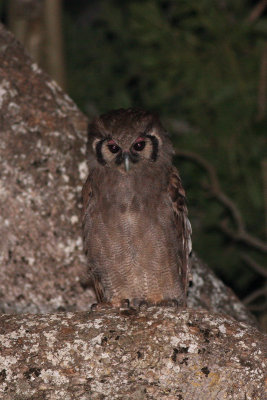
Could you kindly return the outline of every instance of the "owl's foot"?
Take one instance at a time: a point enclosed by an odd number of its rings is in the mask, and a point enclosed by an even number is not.
[[[125,309],[130,309],[130,303],[129,299],[124,299],[120,301],[120,308]]]
[[[133,310],[140,311],[144,311],[150,306],[153,304],[148,301],[141,299],[141,300],[137,298],[132,298],[131,300],[127,299],[128,308]]]
[[[111,300],[113,301],[107,302],[95,303],[91,305],[91,311],[93,312],[109,310],[113,308],[122,309],[129,309],[133,307],[130,307],[130,302],[128,299],[124,299],[122,300],[117,301]]]
[[[114,306],[110,303],[108,302],[102,303],[95,303],[91,305],[91,311],[94,312],[109,310]]]
[[[148,307],[149,306],[147,301],[135,299],[131,300],[127,299],[123,299],[120,303],[120,309],[135,311],[145,311]]]
[[[150,307],[156,306],[159,307],[170,307],[176,309],[182,309],[186,307],[185,302],[181,301],[181,302],[175,299],[168,299],[155,302],[154,301],[146,300],[135,298],[131,299],[123,299],[118,301],[114,301],[114,299],[109,302],[98,303],[91,305],[91,312],[95,312],[108,310],[116,308],[122,311],[133,312],[135,313],[139,311],[141,312],[145,311]]]
[[[179,308],[180,306],[179,302],[175,299],[170,299],[166,300],[163,300],[161,301],[157,304],[158,306],[167,307]]]
[[[155,302],[147,300],[143,300],[133,299],[129,304],[131,308],[138,309],[136,310],[143,311],[147,310],[147,308],[155,306],[164,307],[171,307],[177,309],[183,308],[187,307],[184,301],[181,302],[176,299],[168,299]]]

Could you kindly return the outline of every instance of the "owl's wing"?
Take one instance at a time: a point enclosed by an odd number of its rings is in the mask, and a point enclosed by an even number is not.
[[[90,173],[83,187],[82,192],[82,201],[83,205],[82,210],[82,220],[83,238],[84,248],[86,256],[88,256],[88,243],[85,241],[89,234],[90,236],[88,220],[90,217],[92,198],[93,193],[91,185],[91,178]],[[92,269],[89,261],[89,270],[94,287],[98,303],[104,302],[104,290],[99,276]]]
[[[86,212],[88,208],[90,199],[92,195],[92,189],[90,180],[90,174],[89,174],[85,183],[82,189],[82,206],[83,204],[82,213],[82,221],[84,225],[84,221],[86,214]]]
[[[188,213],[186,203],[185,192],[182,185],[180,177],[176,168],[172,166],[169,179],[168,192],[172,202],[173,211],[174,211],[176,227],[178,236],[179,254],[181,262],[181,270],[179,271],[181,274],[183,286],[186,295],[187,291],[189,278],[191,280],[191,271],[189,258],[192,248],[191,239],[191,235],[192,231],[190,222],[187,215]]]

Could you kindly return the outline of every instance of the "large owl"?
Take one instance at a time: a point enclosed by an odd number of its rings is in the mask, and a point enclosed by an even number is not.
[[[172,164],[173,148],[167,133],[156,115],[140,109],[129,108],[112,111],[97,118],[89,126],[88,145],[87,149],[89,170],[89,175],[83,189],[83,239],[90,273],[93,280],[98,302],[110,303],[114,306],[119,306],[126,299],[134,308],[144,302],[148,304],[161,304],[174,301],[178,305],[184,306],[186,302],[189,268],[189,254],[191,250],[191,227],[188,219],[184,192],[178,172]]]

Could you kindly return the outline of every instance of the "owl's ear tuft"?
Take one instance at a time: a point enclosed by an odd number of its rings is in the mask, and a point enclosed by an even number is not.
[[[148,135],[148,133],[144,136],[150,140],[151,144],[151,153],[150,157],[152,161],[156,161],[158,157],[159,147],[161,147],[162,141],[162,140],[158,134],[157,134],[153,131],[151,131]]]
[[[160,135],[157,131],[158,130],[157,128],[161,129],[160,130],[164,128],[161,125],[160,121],[157,121],[159,126],[156,125],[156,127],[154,122],[149,123],[146,128],[144,133],[145,135],[146,136],[151,138],[154,137],[157,139],[157,143],[159,147],[162,145],[162,139]]]
[[[157,134],[156,130],[152,130],[150,134],[150,135],[155,137],[156,138],[158,142],[158,146],[161,146],[162,144],[162,139],[158,133]]]
[[[103,122],[99,117],[97,118],[96,118],[91,122],[88,125],[88,139],[89,141],[93,141],[95,139],[100,139],[104,138],[105,134],[105,128],[103,124]]]

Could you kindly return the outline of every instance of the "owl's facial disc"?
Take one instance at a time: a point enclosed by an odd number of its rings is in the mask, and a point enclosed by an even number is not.
[[[122,145],[120,140],[120,145],[110,136],[100,139],[96,139],[93,143],[93,147],[95,151],[98,162],[103,165],[116,166],[121,170],[122,167],[124,172],[129,172],[132,168],[133,164],[137,164],[139,161],[144,160],[156,162],[158,155],[159,147],[161,143],[160,139],[152,132],[146,132],[140,134],[134,142],[130,143],[126,140]]]
[[[117,159],[121,157],[122,151],[119,145],[112,139],[108,137],[101,139],[96,139],[93,143],[93,148],[96,154],[97,161],[101,164],[104,165],[108,164]]]
[[[156,161],[158,156],[159,147],[160,143],[158,139],[155,135],[146,133],[138,137],[132,145],[130,151],[133,156],[133,157],[137,157],[138,161],[140,159],[146,159],[152,161]]]

